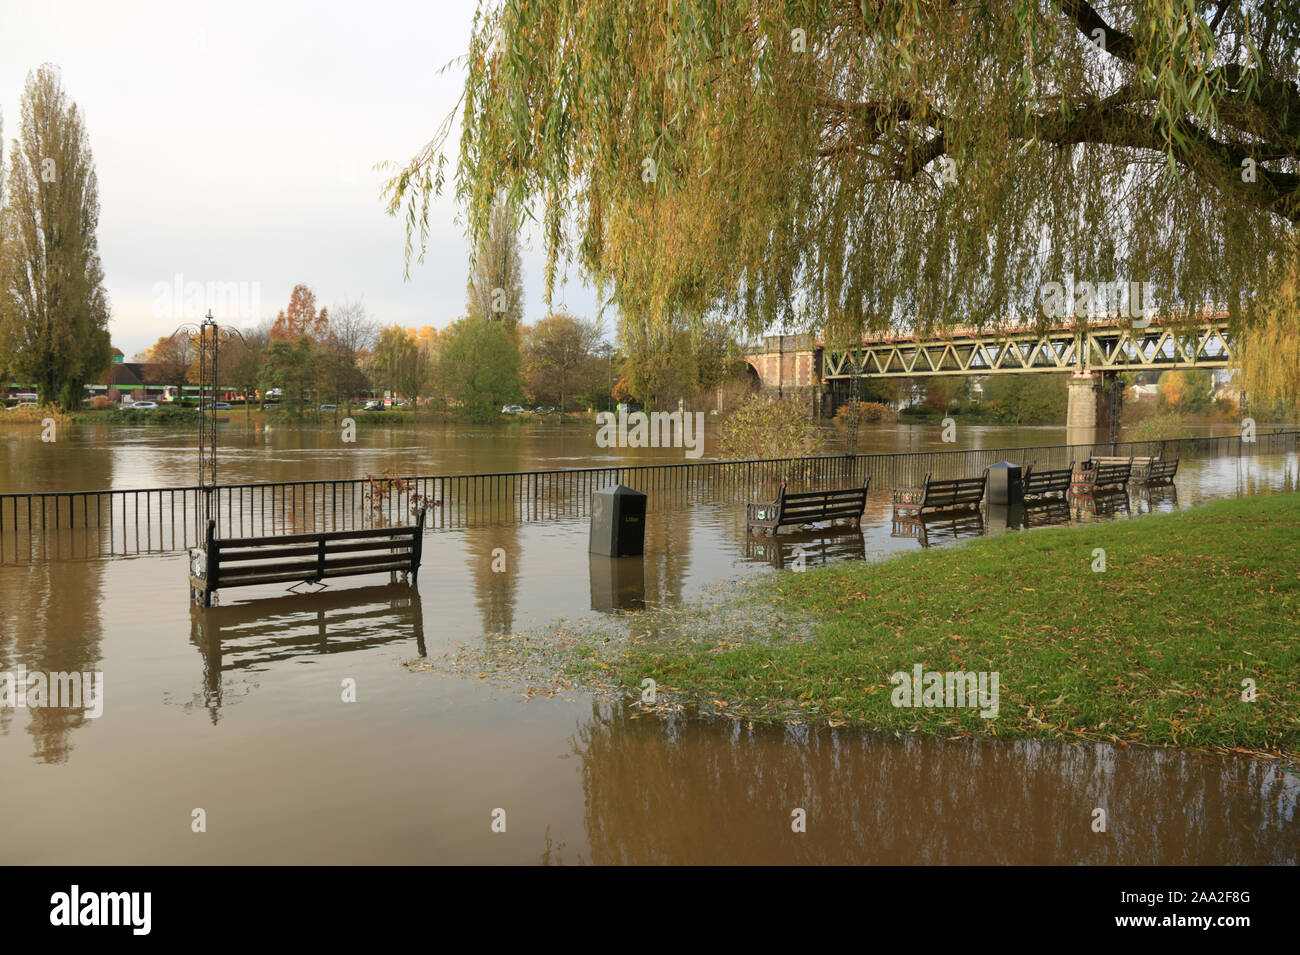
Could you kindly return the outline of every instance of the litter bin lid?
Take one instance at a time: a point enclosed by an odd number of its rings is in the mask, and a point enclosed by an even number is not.
[[[619,484],[617,485],[601,488],[592,493],[596,495],[640,497],[646,497],[645,493],[624,485]]]

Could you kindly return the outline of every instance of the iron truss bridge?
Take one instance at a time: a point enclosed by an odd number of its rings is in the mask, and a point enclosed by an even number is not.
[[[1084,328],[1055,328],[1045,332],[1002,330],[960,332],[927,338],[908,336],[870,341],[849,349],[825,347],[823,359],[823,378],[828,380],[860,377],[909,377],[943,375],[973,375],[1064,371],[1109,372],[1199,367],[1224,367],[1234,364],[1233,339],[1226,316],[1192,322],[1157,324],[1138,328],[1123,324],[1099,324]]]

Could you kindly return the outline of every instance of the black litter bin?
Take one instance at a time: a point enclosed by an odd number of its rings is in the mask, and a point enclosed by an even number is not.
[[[592,495],[592,510],[589,553],[609,557],[634,557],[643,555],[646,506],[646,494],[622,485],[596,490]]]
[[[1023,504],[1022,470],[1020,465],[1003,461],[989,466],[986,488],[986,500],[989,505],[1012,505],[1017,506]]]

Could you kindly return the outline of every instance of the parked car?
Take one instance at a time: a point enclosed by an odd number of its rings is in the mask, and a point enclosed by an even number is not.
[[[533,414],[546,415],[555,413],[557,409],[553,406],[539,406],[533,410]]]
[[[262,406],[265,408],[273,408],[278,407],[278,402],[272,400],[263,402]]]
[[[503,407],[501,413],[504,414],[526,414],[526,409],[518,405],[508,405]]]
[[[334,404],[323,404],[319,406],[319,410],[323,412],[332,412],[338,410],[338,406]]]
[[[277,399],[283,397],[282,389],[278,388],[272,388],[265,393],[267,398]]]
[[[157,403],[150,401],[137,401],[132,403],[129,407],[135,410],[148,410],[155,409],[158,407]]]
[[[363,411],[379,410],[383,408],[382,400],[367,400],[362,407]]]

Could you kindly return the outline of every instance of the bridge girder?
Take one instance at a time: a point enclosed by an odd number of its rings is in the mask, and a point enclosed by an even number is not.
[[[1146,327],[1098,326],[1083,330],[1055,329],[1044,332],[970,334],[928,339],[904,339],[866,343],[850,349],[825,349],[822,378],[830,380],[863,376],[894,378],[945,375],[973,375],[1076,371],[1129,371],[1227,367],[1234,364],[1233,343],[1226,318],[1199,322],[1190,327],[1185,324],[1150,325]]]

